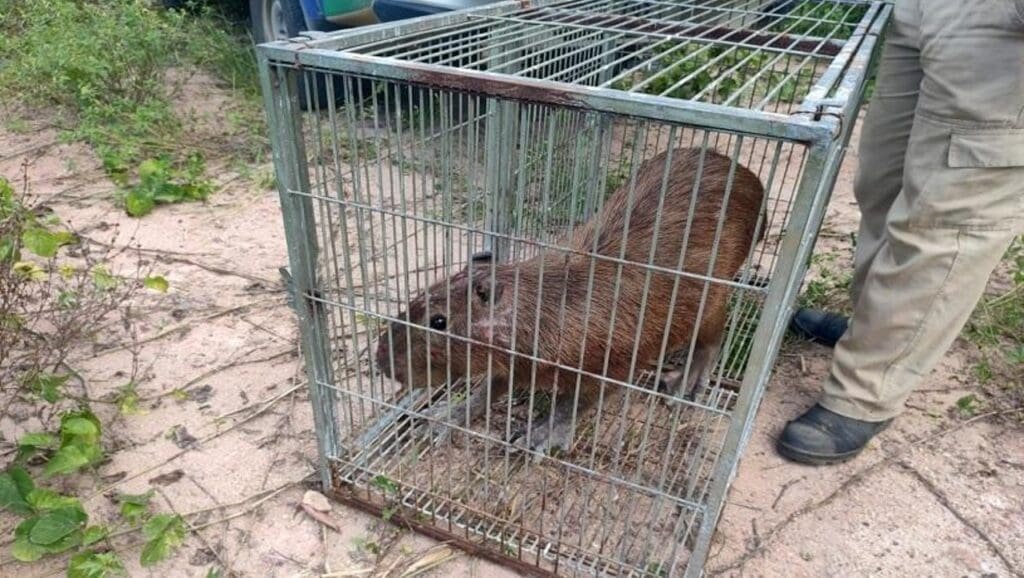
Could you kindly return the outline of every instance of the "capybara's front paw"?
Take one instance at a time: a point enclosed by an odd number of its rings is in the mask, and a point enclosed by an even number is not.
[[[426,419],[420,419],[415,429],[417,434],[431,441],[444,441],[452,432],[451,424],[463,425],[459,418],[463,416],[454,405],[450,408],[448,402],[440,401],[422,411]]]
[[[520,431],[513,435],[513,445],[522,449],[526,449],[528,444],[529,449],[540,454],[534,458],[538,460],[542,456],[568,452],[571,444],[571,436],[569,424],[557,422],[549,426],[547,420],[542,420],[530,431],[530,435],[526,436],[526,431]]]

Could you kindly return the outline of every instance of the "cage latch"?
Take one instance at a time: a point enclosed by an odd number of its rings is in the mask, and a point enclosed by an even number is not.
[[[813,101],[814,109],[813,116],[813,120],[820,121],[823,116],[840,116],[833,113],[825,113],[826,108],[833,107],[840,108],[846,103],[835,99],[822,99]]]
[[[835,99],[807,99],[798,111],[791,113],[795,116],[806,115],[810,116],[813,121],[820,121],[825,117],[830,117],[835,118],[838,124],[837,130],[833,134],[837,138],[842,134],[844,125],[844,116],[840,113],[827,111],[828,108],[842,108],[844,103]]]

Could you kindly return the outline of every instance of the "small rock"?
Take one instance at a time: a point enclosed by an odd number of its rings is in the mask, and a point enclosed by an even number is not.
[[[206,384],[191,391],[189,395],[189,398],[201,404],[208,402],[211,398],[213,394],[213,389],[211,385]]]
[[[188,563],[193,566],[205,566],[217,561],[216,553],[208,548],[204,547],[196,550],[191,557]]]
[[[172,432],[171,437],[176,446],[182,449],[196,449],[198,446],[198,439],[191,435],[184,426],[177,426]]]
[[[303,497],[303,504],[304,504],[319,512],[328,512],[332,509],[328,499],[322,494],[313,490],[308,490]]]
[[[154,477],[149,480],[149,484],[165,486],[175,483],[184,477],[184,471],[180,469],[177,469]]]
[[[127,477],[127,471],[121,471],[113,474],[101,475],[101,479],[104,483],[109,484],[119,482]]]
[[[813,559],[813,555],[809,552],[801,552],[800,557],[805,561],[810,561]]]

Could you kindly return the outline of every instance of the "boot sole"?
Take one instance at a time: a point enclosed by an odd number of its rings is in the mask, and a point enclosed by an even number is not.
[[[831,465],[844,462],[854,457],[863,451],[864,447],[840,454],[816,454],[800,450],[782,442],[777,443],[777,451],[784,457],[792,461],[809,465]]]

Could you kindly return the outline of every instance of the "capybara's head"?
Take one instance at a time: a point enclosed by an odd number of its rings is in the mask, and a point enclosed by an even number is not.
[[[492,280],[493,257],[489,251],[473,254],[469,263],[460,271],[435,283],[415,297],[380,334],[375,357],[376,364],[382,373],[407,387],[438,386],[461,377],[475,378],[486,374],[488,366],[486,348],[471,341],[495,344],[495,327],[508,323],[507,316],[494,310],[493,305],[500,300],[502,284]]]

